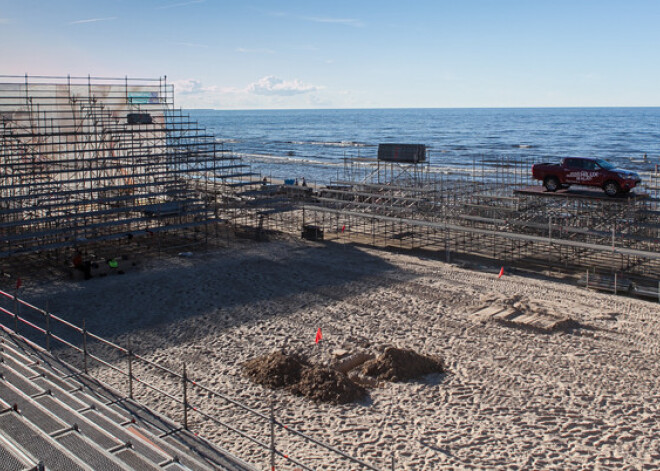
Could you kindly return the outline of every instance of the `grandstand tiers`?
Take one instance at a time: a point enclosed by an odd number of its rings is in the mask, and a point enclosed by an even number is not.
[[[254,469],[239,459],[107,386],[85,375],[47,353],[4,331],[0,331],[0,469],[5,470],[184,470],[211,470],[250,471]]]
[[[239,158],[233,156],[207,131],[174,106],[174,89],[164,78],[152,79],[25,76],[0,76],[0,258],[45,251],[70,249],[86,244],[170,232],[204,231],[218,217],[218,200],[207,197],[210,193],[233,192],[230,185],[239,184],[252,174]]]

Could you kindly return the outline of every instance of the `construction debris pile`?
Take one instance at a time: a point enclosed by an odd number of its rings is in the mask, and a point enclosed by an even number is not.
[[[578,322],[562,313],[555,310],[550,307],[521,296],[508,297],[504,296],[488,296],[481,299],[485,303],[470,315],[472,320],[479,323],[496,322],[510,327],[523,328],[545,333],[562,332],[571,332],[585,327]]]
[[[270,354],[250,360],[243,365],[246,376],[255,382],[272,389],[284,388],[297,395],[304,396],[316,401],[340,404],[352,402],[361,399],[366,396],[366,390],[352,381],[344,374],[335,370],[310,364],[305,357],[295,354],[290,354],[280,351],[276,351]]]
[[[437,357],[421,355],[411,350],[387,347],[382,355],[365,363],[362,368],[362,373],[381,381],[392,381],[394,382],[411,380],[428,374],[439,373],[445,373],[445,368],[442,359]]]
[[[296,395],[303,396],[318,402],[327,402],[337,404],[343,404],[358,401],[368,396],[366,386],[377,386],[379,381],[407,381],[432,373],[441,373],[445,371],[443,362],[440,358],[424,356],[409,350],[387,347],[381,356],[367,355],[360,355],[366,361],[355,366],[349,374],[336,368],[311,364],[304,356],[297,354],[289,354],[279,351],[247,361],[243,366],[246,376],[256,383],[272,389],[285,389]],[[365,381],[364,376],[371,377],[372,381]]]

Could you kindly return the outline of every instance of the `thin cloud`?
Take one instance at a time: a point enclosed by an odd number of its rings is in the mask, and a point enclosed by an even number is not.
[[[244,48],[240,47],[236,49],[236,52],[243,53],[255,53],[274,54],[275,52],[276,51],[270,49],[262,48]]]
[[[266,76],[243,87],[229,86],[222,87],[203,84],[201,80],[194,78],[181,79],[173,81],[175,95],[179,98],[179,104],[187,108],[205,108],[212,107],[232,109],[253,109],[274,107],[275,108],[288,108],[300,106],[313,106],[315,95],[326,87],[308,84],[296,79],[286,80],[273,76]]]
[[[217,86],[203,86],[202,82],[198,80],[194,79],[181,79],[173,82],[175,93],[182,95],[196,95],[204,93],[213,92],[217,90]]]
[[[115,20],[119,17],[107,17],[103,18],[96,18],[86,19],[74,21],[69,23],[71,25],[78,24],[93,23],[93,22],[110,21]]]
[[[291,81],[286,81],[280,78],[273,76],[267,76],[249,85],[245,90],[249,93],[260,95],[266,95],[289,96],[303,94],[318,91],[321,87],[306,84],[296,79]]]
[[[157,8],[158,9],[166,9],[180,7],[186,6],[188,5],[197,4],[205,2],[205,0],[189,0],[189,1],[172,4],[168,5],[164,5]]]
[[[285,17],[290,16],[288,13],[280,11],[264,10],[266,9],[259,8],[252,6],[251,5],[250,9],[264,15],[275,17]]]
[[[286,12],[266,10],[257,8],[253,8],[253,10],[265,15],[273,17],[291,17],[300,20],[320,23],[339,24],[354,27],[364,27],[365,25],[363,21],[352,18],[342,18],[319,16],[308,16],[292,15]]]
[[[344,18],[322,17],[298,17],[302,20],[321,23],[339,24],[347,26],[356,27],[364,27],[364,23],[359,20],[351,18]]]
[[[173,42],[170,44],[181,46],[195,48],[208,48],[209,46],[205,44],[196,43],[188,42]]]
[[[0,24],[6,24],[10,23],[10,20],[7,18],[0,18]]]
[[[175,96],[179,97],[177,103],[185,108],[252,109],[276,109],[322,107],[333,107],[332,95],[326,98],[326,87],[303,82],[297,79],[286,80],[273,76],[266,76],[245,86],[210,86],[203,84],[200,79],[190,78],[168,82],[174,84]],[[349,94],[339,97],[350,104],[355,105],[354,100],[349,99],[353,96]]]

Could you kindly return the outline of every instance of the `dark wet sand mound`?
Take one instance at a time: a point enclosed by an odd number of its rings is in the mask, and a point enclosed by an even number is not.
[[[366,389],[352,381],[345,374],[335,370],[309,364],[306,359],[296,355],[290,355],[278,350],[270,354],[247,361],[243,366],[246,376],[258,384],[274,389],[286,388],[294,394],[306,397],[318,402],[329,402],[337,404],[349,403],[364,398],[367,393]]]
[[[445,371],[443,361],[439,358],[431,356],[423,356],[411,350],[388,347],[383,354],[372,360],[366,362],[362,368],[362,373],[380,380],[387,381],[405,381],[417,378],[432,373],[442,373]]]

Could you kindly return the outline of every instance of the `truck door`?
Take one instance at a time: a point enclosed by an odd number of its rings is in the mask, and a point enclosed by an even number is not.
[[[583,160],[583,170],[581,173],[581,183],[585,185],[594,186],[601,186],[603,177],[602,172],[600,168],[595,161],[587,160]]]
[[[574,184],[580,183],[580,174],[582,170],[581,161],[580,159],[569,159],[564,160],[565,174],[565,183]]]

